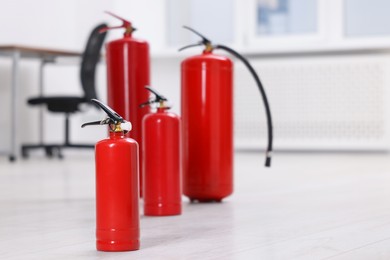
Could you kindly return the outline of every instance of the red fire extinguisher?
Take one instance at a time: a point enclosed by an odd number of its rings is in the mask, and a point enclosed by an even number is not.
[[[166,104],[167,99],[152,88],[145,87],[156,96],[151,100],[140,105],[145,106],[155,103],[159,104],[156,113],[152,113],[145,116],[143,120],[143,184],[144,214],[150,216],[181,215],[181,167],[180,118],[174,113],[168,112],[169,108]]]
[[[183,148],[183,193],[193,201],[219,201],[233,193],[233,68],[233,63],[229,58],[221,55],[214,54],[213,50],[218,49],[225,50],[243,62],[254,78],[261,93],[266,112],[268,127],[268,145],[266,153],[266,166],[269,167],[271,163],[272,143],[272,123],[270,109],[264,89],[256,72],[247,60],[241,55],[229,47],[222,45],[214,45],[205,37],[191,28],[185,26],[183,27],[193,32],[202,38],[201,42],[183,47],[180,51],[187,48],[204,45],[205,49],[202,54],[185,59],[181,65],[181,105]]]
[[[124,28],[125,30],[123,38],[106,43],[107,83],[108,81],[108,105],[111,107],[125,118],[133,122],[134,127],[129,136],[136,140],[142,148],[142,120],[144,116],[150,112],[149,107],[139,109],[138,105],[149,97],[149,93],[144,87],[150,84],[150,68],[149,47],[147,42],[132,37],[132,33],[136,30],[130,22],[112,13],[106,12],[124,23],[122,25],[113,27],[107,27],[100,31],[104,32],[111,29]],[[140,175],[140,193],[142,196],[142,179]],[[140,153],[140,162],[142,162],[142,156]],[[140,171],[142,167],[140,163]]]
[[[95,147],[96,179],[96,246],[98,251],[125,251],[138,250],[140,233],[139,228],[139,205],[138,172],[138,145],[135,140],[125,137],[125,133],[131,130],[131,124],[125,120],[113,110],[96,99],[91,100],[108,114],[108,118],[101,121],[97,121],[83,124],[82,127],[89,125],[104,125],[108,124],[110,129],[109,138],[99,141]]]

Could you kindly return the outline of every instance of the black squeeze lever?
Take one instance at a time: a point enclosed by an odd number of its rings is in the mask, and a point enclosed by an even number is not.
[[[132,32],[136,31],[136,27],[135,29],[130,22],[123,18],[117,15],[112,13],[113,12],[106,11],[104,12],[122,21],[122,25],[109,27],[110,26],[107,26],[99,31],[101,33],[105,32],[112,29],[124,28],[125,30],[125,37],[126,35],[128,36],[132,34]]]
[[[155,98],[148,101],[139,105],[139,107],[143,107],[149,105],[153,103],[160,103],[168,101],[168,99],[162,95],[152,88],[150,87],[144,87],[155,95]]]
[[[203,39],[198,44],[194,44],[185,46],[179,49],[179,51],[192,47],[204,45],[206,49],[204,51],[211,51],[214,49],[221,49],[226,51],[242,61],[249,71],[255,80],[262,97],[266,113],[268,133],[268,142],[266,154],[266,159],[265,166],[268,167],[271,165],[271,160],[273,145],[273,127],[271,114],[268,100],[263,86],[261,82],[259,77],[254,69],[246,58],[234,50],[226,46],[218,44],[217,45],[213,45],[210,40],[198,32],[191,28],[187,26],[183,26],[184,28],[189,30],[201,37]]]
[[[198,35],[198,36],[202,38],[202,40],[198,43],[185,46],[179,49],[179,51],[181,51],[185,49],[197,46],[201,46],[204,45],[209,48],[212,49],[211,41],[203,35],[198,32],[192,28],[191,28],[187,26],[183,26],[183,28],[187,29]]]
[[[100,121],[97,121],[85,123],[80,127],[84,127],[90,125],[96,125],[113,124],[115,125],[119,123],[125,123],[126,121],[117,113],[109,107],[104,104],[100,101],[96,99],[91,99],[91,102],[95,104],[103,110],[108,116],[109,117]]]

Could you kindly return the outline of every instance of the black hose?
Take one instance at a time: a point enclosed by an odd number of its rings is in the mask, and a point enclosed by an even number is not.
[[[265,165],[266,167],[270,167],[271,163],[272,149],[273,143],[273,128],[271,114],[267,97],[263,86],[258,75],[247,59],[240,54],[234,50],[226,46],[222,45],[216,45],[215,44],[214,49],[220,49],[224,50],[228,52],[243,62],[250,72],[254,78],[261,94],[265,108],[266,112],[267,123],[268,131],[268,144],[266,154],[266,160]]]

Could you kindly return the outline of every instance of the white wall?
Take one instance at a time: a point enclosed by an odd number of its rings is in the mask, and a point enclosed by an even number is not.
[[[106,20],[111,25],[119,25],[120,22],[103,13],[105,9],[111,11],[130,20],[138,30],[134,33],[134,37],[147,40],[154,55],[151,61],[151,84],[169,98],[173,106],[173,111],[179,113],[180,109],[180,63],[183,58],[195,53],[199,53],[199,49],[185,52],[180,55],[173,55],[173,50],[167,51],[167,42],[170,42],[166,27],[171,30],[175,25],[172,21],[171,17],[167,17],[167,2],[176,2],[172,0],[114,0],[110,1],[98,0],[76,0],[60,1],[38,0],[32,1],[24,0],[4,1],[0,10],[0,44],[20,44],[71,50],[82,51],[87,37],[92,27],[98,23]],[[18,133],[18,142],[32,142],[38,139],[37,125],[38,109],[26,106],[27,98],[38,94],[38,61],[24,60],[21,65],[20,92],[20,98],[18,102],[19,114],[18,122],[22,125]],[[81,89],[79,83],[78,66],[64,65],[48,65],[45,71],[45,92],[50,94],[71,93],[81,94]],[[9,59],[0,56],[0,126],[2,135],[0,135],[0,151],[9,146],[10,120],[8,111],[10,106],[10,82],[11,64]],[[86,112],[75,116],[72,121],[71,136],[72,141],[93,143],[106,135],[105,129],[99,128],[80,129],[81,122],[103,118],[103,114],[91,109]],[[267,77],[267,66],[271,65],[268,71],[276,80],[270,80],[265,83],[270,96],[273,111],[284,107],[295,106],[289,99],[282,99],[283,95],[272,93],[277,88],[277,79],[285,79],[286,74],[283,70],[283,65],[278,58],[276,67],[271,63],[258,65],[260,77]],[[46,140],[55,141],[61,141],[63,136],[63,116],[45,113]],[[106,100],[106,69],[104,63],[99,65],[97,86],[100,99]],[[235,42],[245,37],[241,30],[247,28],[243,22],[246,17],[239,15],[242,19],[235,20]],[[236,112],[246,114],[254,108],[247,105],[249,100],[236,98]],[[266,47],[264,50],[249,44],[241,48],[244,52],[257,54],[269,51]],[[235,77],[237,83],[244,78],[248,80],[249,87],[254,88],[254,84],[246,72],[241,74],[238,66]],[[281,90],[290,89],[292,80],[301,80],[300,75],[306,75],[305,71],[293,75],[291,80],[285,84],[281,84]],[[108,40],[121,37],[122,30],[110,31]],[[279,40],[278,44],[283,47],[284,52],[294,52],[284,40]],[[384,41],[378,41],[374,39],[365,47],[374,48],[378,45],[372,43],[386,43],[389,37]],[[253,127],[253,120],[248,120],[248,130],[258,131],[259,127]],[[235,10],[242,8],[247,1],[240,1],[241,5],[235,0]],[[303,136],[308,129],[303,127],[298,129],[297,133]],[[387,65],[377,67],[387,75],[388,71]],[[360,66],[365,66],[365,59],[359,59],[355,63]],[[325,44],[318,46],[318,50],[329,50]],[[299,63],[300,60],[290,56],[289,61]],[[339,45],[350,50],[354,45]],[[275,116],[275,123],[276,127],[281,117]],[[304,50],[308,49],[310,44],[300,46]],[[260,114],[259,118],[264,121],[264,115]],[[351,79],[355,78],[351,70]],[[380,54],[374,57],[380,59]],[[343,100],[340,104],[348,103]],[[337,29],[337,25],[330,28]],[[302,90],[302,95],[307,93]],[[277,132],[282,128],[278,127]],[[279,68],[281,72],[277,74]],[[282,139],[279,135],[278,140]]]
[[[158,51],[165,46],[165,20],[164,13],[165,0],[130,1],[122,0],[107,1],[101,0],[72,0],[62,1],[40,0],[31,1],[27,0],[16,0],[12,1],[3,1],[0,11],[0,45],[15,44],[78,51],[82,51],[90,31],[96,24],[105,21],[112,25],[119,25],[121,22],[108,16],[104,11],[109,10],[132,21],[137,30],[134,35],[138,38],[147,39],[150,44],[152,51]],[[38,108],[26,106],[26,98],[38,95],[38,80],[39,62],[34,60],[22,60],[20,67],[20,88],[18,104],[18,120],[20,127],[17,137],[18,143],[33,142],[38,141]],[[75,65],[69,65],[69,61],[64,65],[47,65],[45,69],[45,94],[82,94],[79,78],[78,60]],[[0,151],[9,148],[10,142],[8,137],[10,132],[9,121],[11,70],[11,61],[6,57],[0,57],[0,101],[1,107],[0,126],[3,134],[0,140]],[[76,141],[94,142],[105,135],[105,131],[101,129],[80,129],[80,124],[85,121],[100,119],[103,115],[94,109],[89,109],[86,113],[75,115],[71,123],[71,140]],[[45,113],[45,140],[52,141],[62,141],[63,135],[63,116]],[[106,69],[103,62],[98,68],[97,86],[99,96],[104,102],[106,98]],[[122,31],[116,30],[109,33],[108,40],[121,37]],[[152,70],[152,82],[155,82],[154,74]]]

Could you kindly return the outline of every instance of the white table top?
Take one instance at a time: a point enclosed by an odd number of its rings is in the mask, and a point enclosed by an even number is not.
[[[61,49],[47,48],[33,46],[19,45],[12,44],[8,45],[0,45],[0,54],[4,54],[8,55],[14,52],[20,52],[20,53],[22,57],[33,58],[40,58],[45,57],[43,58],[57,57],[61,56],[62,57],[77,57],[82,56],[80,52],[65,50]]]

